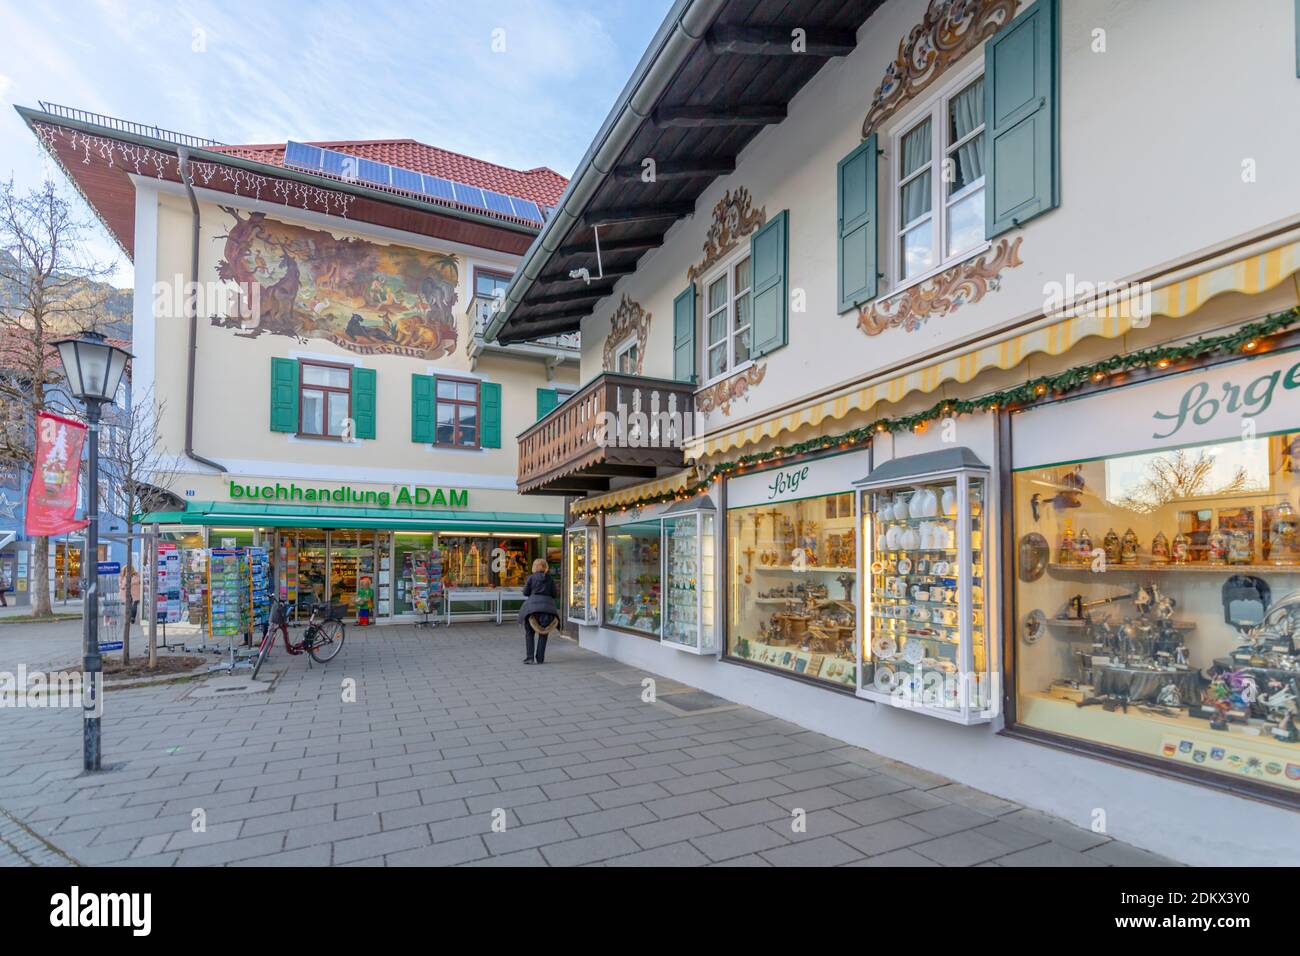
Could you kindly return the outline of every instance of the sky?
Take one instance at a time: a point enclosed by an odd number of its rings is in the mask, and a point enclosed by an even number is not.
[[[410,138],[516,168],[546,166],[570,176],[671,5],[671,0],[483,0],[392,2],[385,0],[224,0],[61,0],[55,3],[0,0],[0,175],[26,191],[47,178],[67,182],[14,111],[14,104],[36,107],[39,99],[234,144],[351,139]],[[88,253],[113,265],[115,285],[131,285],[131,266],[97,222]]]

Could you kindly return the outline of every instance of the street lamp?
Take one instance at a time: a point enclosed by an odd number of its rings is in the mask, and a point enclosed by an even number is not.
[[[109,343],[99,333],[87,332],[80,338],[56,341],[70,393],[86,406],[89,437],[88,489],[86,512],[87,523],[86,536],[88,562],[98,562],[99,462],[98,435],[102,404],[113,401],[128,361],[131,357],[130,353]],[[84,677],[90,687],[91,695],[83,723],[83,770],[96,771],[101,768],[100,719],[96,714],[99,690],[98,682],[102,667],[98,637],[98,572],[86,590],[86,601],[83,612]]]

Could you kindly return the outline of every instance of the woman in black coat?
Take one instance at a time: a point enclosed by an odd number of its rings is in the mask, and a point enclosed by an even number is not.
[[[518,619],[524,628],[526,648],[525,664],[544,664],[545,651],[550,630],[535,632],[529,621],[529,616],[536,616],[539,624],[557,623],[559,616],[556,585],[548,573],[549,565],[545,558],[537,558],[532,565],[532,572],[526,580],[523,589],[525,600],[518,613]]]

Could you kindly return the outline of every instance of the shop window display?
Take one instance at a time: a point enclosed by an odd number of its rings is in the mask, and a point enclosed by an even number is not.
[[[727,654],[737,659],[852,688],[856,683],[856,656],[854,638],[856,630],[857,545],[854,494],[839,493],[793,501],[730,509],[727,514],[729,570]]]
[[[496,576],[497,586],[505,588],[522,588],[531,570],[536,538],[502,537],[493,539],[494,556],[493,561],[497,571]]]
[[[1300,518],[1300,430],[1254,437],[1247,429],[1243,437],[1020,469],[1013,473],[1017,543],[1018,722],[1031,727],[1300,793]]]
[[[695,653],[706,654],[716,653],[715,568],[715,509],[711,501],[705,499],[700,502],[684,502],[675,506],[663,520],[663,536],[666,553],[665,619],[663,641],[672,646]]]
[[[863,677],[860,695],[966,724],[991,718],[991,706],[996,701],[987,636],[985,509],[987,468],[967,449],[953,449],[887,461],[857,485],[863,493],[866,628],[862,647]]]
[[[607,527],[605,533],[605,600],[604,623],[659,636],[661,623],[661,547],[662,521],[656,520]]]
[[[598,581],[599,529],[595,523],[589,520],[570,527],[567,533],[567,571],[568,591],[567,600],[569,620],[581,624],[595,624],[599,618],[600,599]]]

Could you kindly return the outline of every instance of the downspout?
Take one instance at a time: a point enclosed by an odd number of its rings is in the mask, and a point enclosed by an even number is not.
[[[192,184],[189,165],[189,151],[184,147],[178,147],[177,151],[181,180],[186,190],[192,208],[192,233],[189,281],[192,294],[186,297],[189,326],[188,335],[187,378],[185,416],[185,455],[192,460],[222,472],[228,471],[223,465],[199,455],[194,451],[193,432],[195,378],[196,374],[198,300],[197,287],[199,266],[200,228],[200,210]]]

